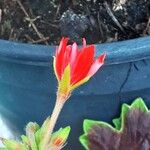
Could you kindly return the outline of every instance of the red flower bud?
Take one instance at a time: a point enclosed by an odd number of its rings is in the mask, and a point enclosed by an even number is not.
[[[68,38],[62,38],[62,39],[59,46],[56,50],[56,53],[54,57],[54,68],[57,79],[59,84],[58,93],[64,94],[64,95],[68,94],[77,87],[89,80],[98,70],[104,63],[104,58],[105,60],[106,53],[101,54],[95,61],[94,57],[95,49],[95,45],[91,45],[87,46],[86,44],[86,40],[84,38],[83,41],[83,47],[79,48],[78,47],[76,43],[74,43],[71,45],[67,45],[68,41]]]

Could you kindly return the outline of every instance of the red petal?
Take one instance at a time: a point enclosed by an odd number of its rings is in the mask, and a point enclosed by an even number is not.
[[[78,48],[76,43],[73,43],[71,52],[70,57],[70,64],[72,69],[74,65],[74,63],[75,63],[78,52],[78,49],[76,48]]]
[[[94,62],[91,67],[87,75],[87,76],[91,76],[89,77],[93,76],[104,63],[104,60],[106,56],[106,53],[105,53],[101,55],[94,61]]]
[[[64,36],[61,40],[59,45],[56,51],[56,55],[58,55],[64,51],[66,50],[64,49],[67,45],[69,39],[68,38],[64,38]]]
[[[71,50],[72,52],[72,46],[70,45],[69,44],[66,48],[62,62],[62,66],[61,71],[63,73],[70,60]]]
[[[64,70],[69,63],[70,65],[71,66],[69,67],[74,68],[74,64],[76,60],[78,50],[77,49],[77,44],[75,43],[74,42],[72,46],[70,45],[67,46],[66,49],[63,60],[62,72],[64,72]]]
[[[76,59],[76,64],[74,64],[75,67],[73,69],[71,73],[71,83],[74,84],[86,77],[87,74],[92,64],[94,59],[94,55],[95,47],[94,45],[90,45],[90,46],[83,48],[82,49],[82,50],[78,56],[77,61]]]
[[[86,39],[85,38],[81,39],[83,40],[83,47],[86,47]]]
[[[62,38],[62,39],[59,46],[56,51],[56,71],[58,75],[58,78],[61,79],[62,71],[62,67],[63,59],[66,48],[68,42],[68,38]]]

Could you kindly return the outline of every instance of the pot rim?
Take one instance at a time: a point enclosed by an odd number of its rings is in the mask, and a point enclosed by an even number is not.
[[[140,60],[149,59],[150,57],[150,36],[146,36],[148,37],[142,37],[134,39],[109,43],[100,44],[96,44],[96,56],[100,55],[104,50],[107,54],[105,65],[109,65],[116,64],[131,62]],[[35,45],[33,44],[20,43],[4,40],[0,40],[0,60],[14,62],[24,64],[34,65],[41,66],[48,66],[50,61],[52,60],[52,56],[54,55],[55,48],[56,46]]]

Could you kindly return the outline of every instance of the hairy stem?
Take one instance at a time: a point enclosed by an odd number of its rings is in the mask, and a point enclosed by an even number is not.
[[[58,96],[56,100],[55,106],[52,113],[50,121],[48,122],[48,126],[46,131],[44,137],[42,145],[42,150],[48,150],[49,148],[48,149],[48,144],[50,140],[52,134],[56,123],[59,115],[64,105],[65,101],[64,97],[62,97]]]

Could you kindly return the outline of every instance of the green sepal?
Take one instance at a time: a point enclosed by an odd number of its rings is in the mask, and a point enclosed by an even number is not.
[[[70,92],[71,89],[70,84],[71,79],[70,75],[71,71],[70,69],[70,65],[68,65],[65,69],[61,79],[59,82],[58,89],[58,93],[67,94],[69,92]]]
[[[64,143],[65,143],[70,133],[71,128],[69,127],[71,126],[68,126],[64,128],[61,128],[57,131],[52,134],[51,141],[56,140],[54,139],[59,138],[63,139]]]
[[[81,80],[74,85],[71,86],[71,91],[72,91],[81,85],[87,82],[90,78],[91,77],[85,77],[85,78]]]

